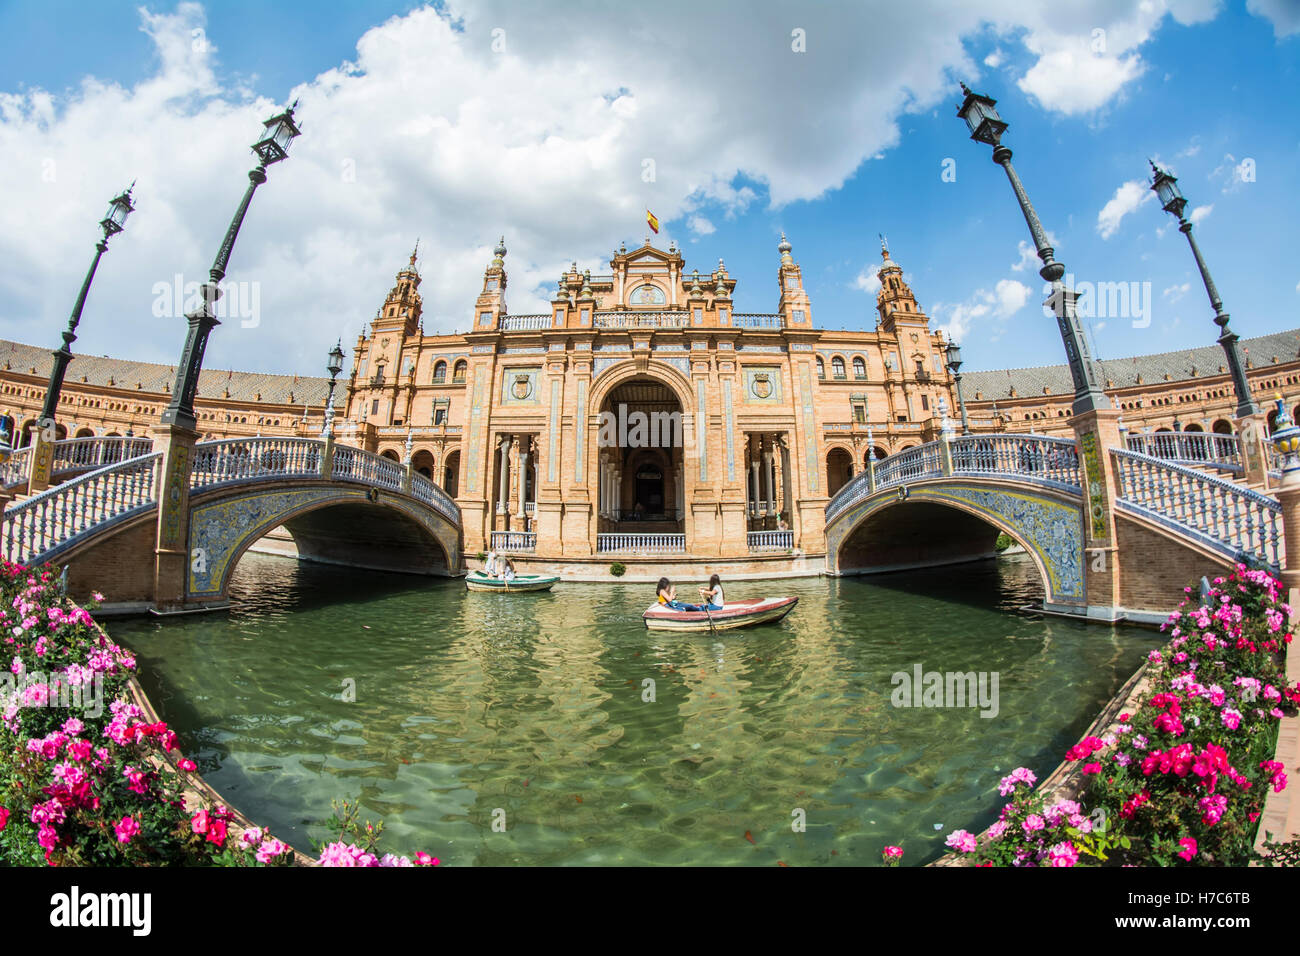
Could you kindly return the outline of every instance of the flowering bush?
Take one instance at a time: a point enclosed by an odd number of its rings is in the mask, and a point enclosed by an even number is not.
[[[1186,599],[1163,627],[1172,637],[1167,646],[1149,654],[1151,687],[1132,714],[1121,714],[1117,732],[1085,738],[1067,750],[1065,760],[1078,763],[1085,782],[1079,801],[1058,799],[1050,803],[1033,789],[1034,775],[1023,767],[1001,781],[1000,794],[1012,797],[981,845],[966,831],[953,832],[946,845],[973,856],[978,865],[1072,866],[1080,863],[1142,865],[1244,865],[1252,861],[1257,824],[1268,790],[1281,791],[1288,783],[1281,763],[1271,760],[1277,741],[1278,720],[1300,703],[1300,688],[1287,686],[1284,668],[1290,608],[1280,600],[1281,583],[1267,573],[1238,565],[1232,574],[1217,579],[1203,605],[1191,607]]]
[[[0,859],[19,865],[287,865],[293,861],[292,848],[257,827],[247,829],[236,839],[231,832],[232,812],[222,806],[189,811],[183,794],[197,765],[189,759],[168,760],[180,742],[164,722],[146,723],[141,708],[127,700],[127,689],[136,667],[135,658],[100,631],[87,611],[70,603],[59,590],[50,567],[31,570],[5,561],[0,570],[0,660],[10,659],[0,682]]]

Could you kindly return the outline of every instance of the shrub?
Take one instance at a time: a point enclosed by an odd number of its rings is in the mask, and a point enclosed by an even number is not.
[[[615,577],[622,577],[626,572],[626,566],[620,562],[614,562],[610,567],[610,573]]]
[[[999,552],[1005,551],[1015,543],[1011,537],[1004,533],[999,533],[995,543],[995,549]]]

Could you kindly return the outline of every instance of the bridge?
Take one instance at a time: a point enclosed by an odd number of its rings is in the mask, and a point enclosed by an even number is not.
[[[992,553],[999,532],[1021,545],[1041,574],[1048,611],[1112,620],[1122,616],[1156,619],[1177,603],[1182,587],[1243,562],[1280,573],[1286,565],[1282,502],[1242,482],[1249,469],[1248,450],[1237,435],[1164,433],[1122,437],[1122,447],[1100,448],[1090,441],[1091,461],[1081,458],[1078,440],[1029,434],[951,435],[872,463],[840,489],[826,507],[827,570],[833,574],[860,573],[967,560]],[[1282,476],[1274,469],[1267,479],[1276,484]]]
[[[226,605],[231,575],[241,555],[268,531],[284,525],[303,558],[420,574],[449,575],[460,570],[462,541],[460,508],[443,490],[409,465],[327,439],[263,438],[210,441],[154,450],[153,439],[91,438],[53,442],[49,475],[62,482],[8,506],[0,530],[0,551],[7,560],[31,566],[50,561],[68,565],[72,593],[109,592],[115,604],[145,604],[165,612]],[[6,488],[17,488],[30,465],[31,448],[19,449],[0,473]]]

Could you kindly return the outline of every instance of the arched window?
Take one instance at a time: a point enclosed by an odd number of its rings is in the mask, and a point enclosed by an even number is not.
[[[832,371],[834,379],[846,379],[845,363],[843,358],[839,356],[835,356],[832,360]]]
[[[817,357],[816,360],[817,375],[818,379],[823,380],[825,379],[825,363],[821,357]]]
[[[855,379],[867,379],[865,361],[861,356],[855,356],[852,361]]]
[[[456,384],[464,384],[466,376],[467,364],[465,360],[459,360],[454,364],[452,381]]]
[[[447,367],[445,361],[438,360],[435,364],[433,372],[433,383],[441,383],[445,381]]]

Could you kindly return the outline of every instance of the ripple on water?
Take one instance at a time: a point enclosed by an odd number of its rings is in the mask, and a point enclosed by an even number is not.
[[[1045,774],[1158,640],[1151,631],[1091,626],[1012,613],[1041,597],[1033,566],[1022,558],[872,578],[733,583],[734,597],[772,591],[799,595],[799,608],[780,624],[726,635],[667,636],[645,630],[639,615],[647,604],[647,585],[561,585],[546,594],[514,596],[468,593],[461,583],[309,565],[249,554],[238,567],[232,592],[240,604],[229,613],[180,619],[112,621],[110,631],[137,652],[146,687],[222,796],[302,849],[324,836],[332,799],[360,799],[365,814],[384,817],[388,849],[428,849],[450,864],[875,864],[885,843],[901,844],[914,864],[938,855],[947,831],[985,826],[997,812],[996,780],[1020,764]],[[926,670],[998,673],[998,714],[984,719],[976,709],[894,708],[892,674]],[[790,827],[797,809],[806,814],[806,833]],[[491,828],[503,811],[506,831]]]

